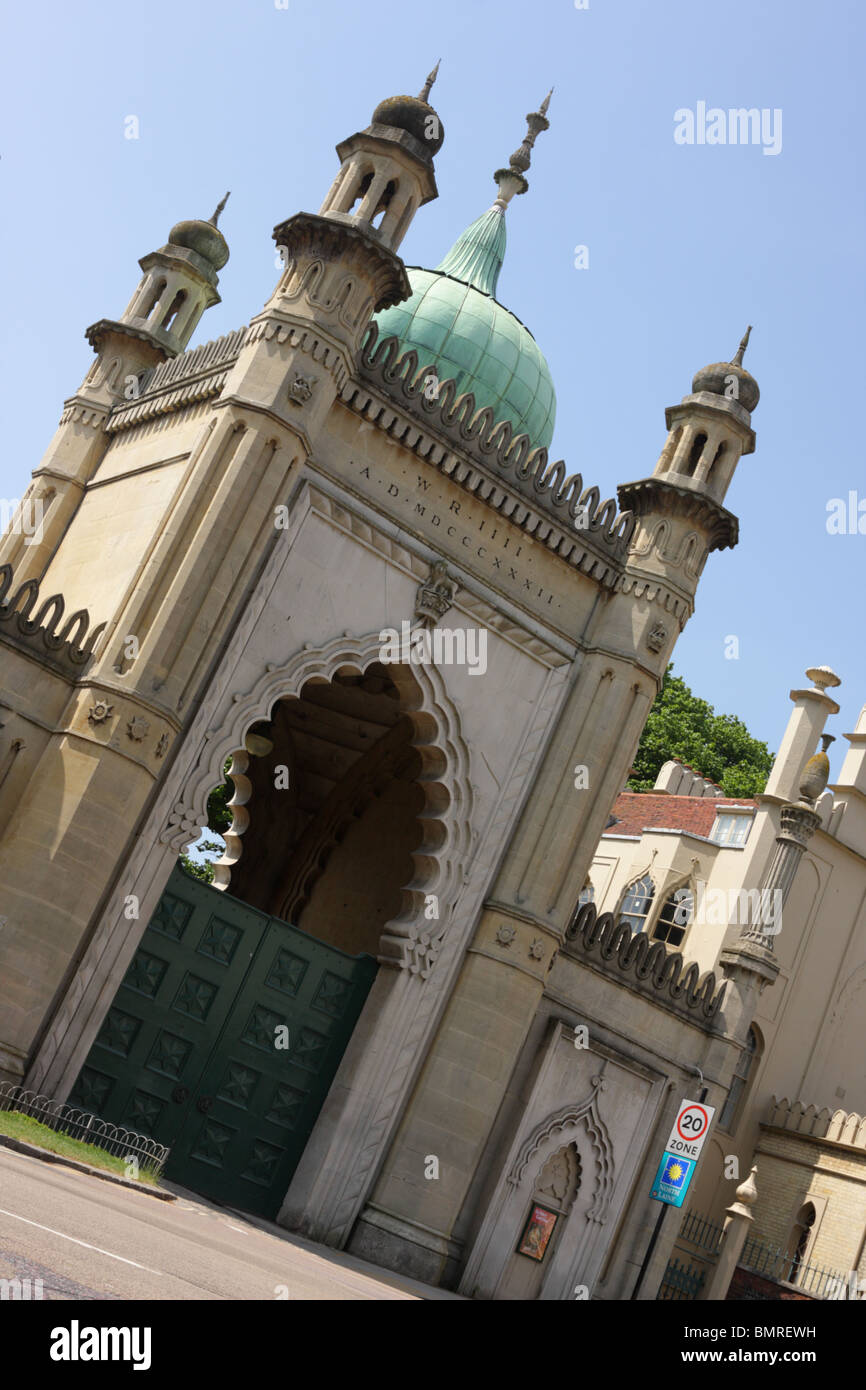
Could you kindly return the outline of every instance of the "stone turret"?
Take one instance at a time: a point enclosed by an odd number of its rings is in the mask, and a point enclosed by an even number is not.
[[[228,261],[229,249],[216,223],[228,197],[227,193],[209,221],[180,221],[171,230],[166,245],[139,260],[144,274],[120,320],[100,319],[85,331],[96,357],[77,392],[65,402],[60,424],[22,500],[22,514],[38,516],[38,531],[15,524],[0,543],[0,564],[11,564],[17,582],[41,579],[110,442],[104,428],[111,410],[121,402],[138,399],[142,376],[154,366],[184,351],[205,309],[219,302],[217,271]]]

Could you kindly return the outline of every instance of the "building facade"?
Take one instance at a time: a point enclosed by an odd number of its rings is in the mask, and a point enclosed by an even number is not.
[[[840,682],[828,667],[809,670],[811,685],[789,692],[794,707],[763,795],[738,803],[675,759],[663,766],[652,793],[620,795],[589,872],[585,895],[650,938],[667,943],[704,968],[716,968],[726,949],[762,907],[768,908],[778,975],[760,994],[741,1058],[701,1160],[688,1203],[704,1218],[720,1224],[740,1182],[754,1165],[757,1189],[749,1238],[780,1254],[774,1266],[794,1283],[802,1266],[819,1267],[866,1285],[866,1030],[862,1019],[866,984],[866,822],[863,817],[866,770],[866,708],[862,711],[836,781],[818,792],[814,821],[786,901],[759,903],[759,889],[784,829],[783,812],[796,796],[805,763],[838,707],[827,692]]]
[[[64,412],[22,505],[43,518],[34,536],[15,522],[0,544],[0,887],[0,1078],[79,1104],[171,1144],[175,1176],[187,1186],[383,1264],[487,1298],[628,1298],[656,1213],[648,1195],[658,1145],[701,1070],[710,1103],[724,1104],[769,971],[764,946],[732,941],[721,966],[689,967],[666,947],[623,963],[593,931],[568,934],[580,892],[710,552],[736,545],[737,521],[723,504],[738,459],[754,450],[755,382],[737,357],[703,369],[666,417],[668,432],[659,460],[610,499],[548,455],[556,404],[550,372],[529,330],[495,298],[509,203],[525,190],[534,140],[548,127],[547,102],[529,116],[526,139],[495,176],[499,194],[434,270],[408,269],[398,253],[416,215],[436,194],[434,164],[445,135],[430,99],[433,74],[418,97],[389,97],[337,150],[341,167],[317,215],[299,211],[274,229],[283,267],[269,302],[244,327],[204,346],[188,347],[230,254],[217,220],[178,222],[163,247],[141,258],[142,277],[122,315],[87,329],[96,359]],[[191,881],[177,866],[178,853],[197,839],[230,758],[234,817],[213,888]]]

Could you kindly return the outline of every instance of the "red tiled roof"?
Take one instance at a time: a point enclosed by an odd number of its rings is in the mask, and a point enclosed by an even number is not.
[[[656,793],[637,793],[625,792],[618,797],[612,812],[618,819],[618,823],[609,827],[603,834],[639,836],[646,828],[660,828],[690,832],[708,838],[716,817],[717,808],[740,806],[757,807],[757,801],[751,798],[699,797],[680,796]]]

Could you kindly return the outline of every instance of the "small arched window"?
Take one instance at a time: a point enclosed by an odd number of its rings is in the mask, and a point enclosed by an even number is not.
[[[353,212],[357,204],[362,201],[371,185],[374,175],[373,171],[369,170],[362,177],[358,185],[354,195],[347,209],[347,212]]]
[[[143,304],[138,316],[145,318],[149,317],[158,304],[166,288],[167,282],[165,278],[160,278],[154,282]]]
[[[686,466],[685,470],[686,476],[693,476],[695,472],[707,441],[707,435],[702,432],[696,435],[693,441]]]
[[[653,934],[653,939],[661,941],[673,947],[678,947],[683,941],[687,928],[693,920],[694,898],[692,890],[686,885],[682,885],[669,894],[660,911]]]
[[[179,290],[176,294],[162,322],[161,327],[166,331],[170,330],[187,298],[187,294],[185,290]]]
[[[739,1122],[750,1076],[756,1059],[760,1053],[760,1044],[756,1029],[749,1028],[746,1044],[740,1056],[731,1084],[730,1089],[718,1122],[720,1128],[733,1132]]]
[[[711,475],[724,458],[727,450],[727,444],[723,441],[718,447],[707,474],[708,480]]]
[[[800,1209],[794,1223],[788,1245],[788,1251],[791,1261],[787,1278],[790,1283],[798,1282],[800,1271],[806,1260],[816,1217],[815,1207],[812,1202],[807,1202]]]
[[[634,932],[644,931],[655,890],[651,877],[648,872],[628,887],[622,901],[617,921],[626,921]]]

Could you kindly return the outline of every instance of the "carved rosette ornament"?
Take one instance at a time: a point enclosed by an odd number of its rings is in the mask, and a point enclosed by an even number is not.
[[[445,614],[452,605],[459,587],[458,582],[451,577],[445,564],[441,562],[436,562],[431,565],[430,577],[419,585],[416,596],[414,613],[417,620],[426,625],[435,625]]]
[[[105,722],[113,712],[113,705],[103,700],[99,700],[94,705],[90,707],[88,715],[88,721],[94,724],[99,724]]]
[[[164,732],[160,737],[157,743],[155,751],[155,756],[157,759],[161,759],[167,750],[170,741],[168,733]]]
[[[506,948],[510,947],[513,943],[517,935],[516,930],[512,927],[503,923],[497,930],[495,937],[497,943]]]
[[[126,728],[128,737],[133,741],[140,742],[144,739],[149,730],[150,726],[149,722],[141,716],[133,716],[127,721]]]

